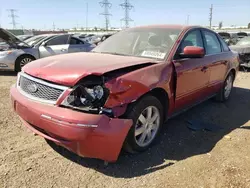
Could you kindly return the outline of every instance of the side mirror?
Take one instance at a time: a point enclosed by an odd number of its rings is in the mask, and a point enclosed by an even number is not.
[[[186,46],[183,51],[183,53],[178,54],[181,56],[179,57],[186,58],[200,58],[204,57],[205,54],[204,49],[205,48],[194,46]]]
[[[42,42],[41,46],[47,46],[47,44],[44,40],[44,42]]]

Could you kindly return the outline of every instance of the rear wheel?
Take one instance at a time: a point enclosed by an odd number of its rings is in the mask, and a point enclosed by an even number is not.
[[[224,82],[223,86],[218,94],[217,93],[216,99],[217,101],[222,102],[227,101],[229,98],[231,94],[232,88],[233,88],[234,76],[232,72],[231,71]]]
[[[126,118],[131,119],[132,119],[134,123],[129,132],[125,140],[124,145],[124,150],[131,153],[140,152],[145,150],[149,148],[156,140],[158,136],[163,123],[163,108],[160,102],[156,97],[152,96],[146,96],[132,106],[125,115]]]
[[[23,56],[18,57],[15,64],[15,71],[17,72],[21,71],[22,67],[32,61],[36,59],[35,58],[31,56],[27,55],[23,55]]]

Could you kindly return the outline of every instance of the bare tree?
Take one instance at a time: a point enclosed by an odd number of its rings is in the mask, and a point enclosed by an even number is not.
[[[250,23],[248,23],[248,29],[250,29]]]

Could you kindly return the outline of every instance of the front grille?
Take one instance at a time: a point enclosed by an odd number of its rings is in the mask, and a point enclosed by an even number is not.
[[[19,84],[18,82],[19,87],[24,93],[29,95],[38,100],[44,100],[54,102],[56,102],[59,97],[63,92],[64,90],[48,86],[49,84],[48,85],[44,84],[38,82],[28,78],[21,75],[19,79]]]
[[[250,53],[248,54],[239,54],[240,60],[244,63],[246,63],[250,61]]]

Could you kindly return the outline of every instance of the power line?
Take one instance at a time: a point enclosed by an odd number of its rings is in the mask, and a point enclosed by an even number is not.
[[[213,12],[213,4],[211,4],[209,16],[209,24],[210,28],[212,28],[212,24]]]
[[[112,5],[111,2],[110,4],[108,0],[104,0],[98,3],[101,5],[99,6],[104,7],[104,12],[102,13],[100,13],[100,15],[104,15],[105,21],[106,30],[108,30],[110,25],[109,16],[113,15],[109,13],[109,9],[110,9]]]
[[[121,7],[125,10],[125,14],[124,18],[120,19],[125,22],[125,27],[128,28],[129,26],[129,22],[134,21],[130,18],[129,13],[129,11],[133,8],[135,7],[129,3],[129,0],[124,0],[124,3],[120,4]]]
[[[6,11],[9,11],[11,13],[7,16],[11,17],[11,23],[9,24],[12,24],[14,30],[15,28],[16,30],[16,26],[18,23],[17,24],[16,19],[18,16],[16,14],[17,10],[15,9],[9,9]]]

